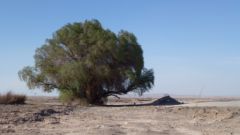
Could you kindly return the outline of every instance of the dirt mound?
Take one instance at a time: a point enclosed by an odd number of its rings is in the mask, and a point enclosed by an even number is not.
[[[184,104],[180,102],[173,98],[169,96],[165,96],[161,98],[156,100],[157,101],[152,102],[151,105],[175,105]]]

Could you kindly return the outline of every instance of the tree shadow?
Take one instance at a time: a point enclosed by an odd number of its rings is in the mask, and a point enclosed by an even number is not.
[[[179,101],[169,96],[164,96],[166,97],[163,97],[154,101],[150,103],[137,104],[133,103],[135,104],[127,104],[111,105],[103,105],[101,106],[108,107],[133,107],[148,106],[170,106],[184,104],[183,102],[179,102]]]
[[[146,106],[154,106],[150,103],[147,103],[143,104],[125,104],[111,105],[102,105],[100,106],[109,107],[133,107]]]

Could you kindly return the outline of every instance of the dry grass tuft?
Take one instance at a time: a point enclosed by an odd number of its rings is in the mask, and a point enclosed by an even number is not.
[[[13,94],[12,92],[9,92],[3,95],[0,95],[0,104],[24,104],[26,100],[26,96],[24,95]]]

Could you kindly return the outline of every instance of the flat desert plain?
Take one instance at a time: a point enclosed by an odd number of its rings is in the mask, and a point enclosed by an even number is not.
[[[144,104],[153,102],[156,98],[132,98],[110,99],[107,106],[90,106],[86,107],[73,105],[69,106],[61,104],[56,98],[42,97],[29,97],[25,105],[0,105],[0,135],[127,135],[206,135],[240,135],[240,98],[176,98],[180,101],[186,104],[178,105],[164,106],[142,105],[138,106],[138,104]]]

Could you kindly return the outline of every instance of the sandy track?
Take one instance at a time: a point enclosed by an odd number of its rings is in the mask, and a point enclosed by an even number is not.
[[[191,103],[182,105],[182,106],[197,107],[240,107],[240,101],[220,101],[216,102],[216,101],[214,102],[209,102],[195,103]]]

